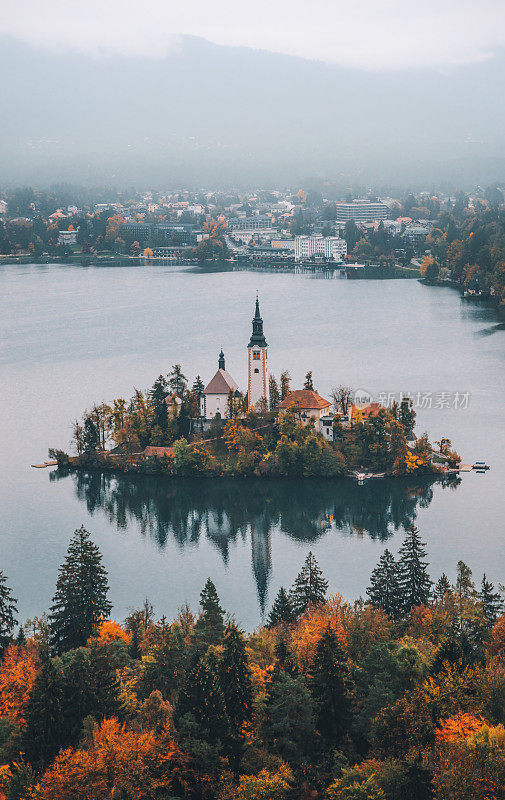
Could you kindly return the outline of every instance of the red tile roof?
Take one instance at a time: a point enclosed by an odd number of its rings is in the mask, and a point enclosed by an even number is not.
[[[143,451],[145,457],[154,457],[161,458],[165,456],[169,456],[169,457],[174,455],[174,450],[172,447],[156,446],[147,446]]]
[[[312,390],[302,389],[304,390],[294,390],[279,404],[278,409],[287,409],[291,406],[295,406],[299,410],[305,409],[309,410],[314,409],[325,409],[331,407],[331,402],[324,399]]]
[[[381,410],[387,410],[379,403],[369,403],[365,405],[352,405],[351,412],[353,416],[361,412],[362,418],[366,419],[372,416],[377,416]]]

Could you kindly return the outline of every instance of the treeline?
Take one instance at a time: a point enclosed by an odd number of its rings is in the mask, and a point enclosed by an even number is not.
[[[468,566],[459,561],[454,585],[443,574],[434,585],[429,574],[424,545],[416,528],[408,530],[396,563],[386,550],[371,577],[366,601],[345,603],[339,595],[327,595],[328,584],[311,553],[290,590],[279,589],[266,625],[246,636],[222,608],[215,586],[209,578],[202,592],[196,617],[186,605],[174,621],[156,620],[148,600],[120,625],[109,619],[108,580],[100,552],[83,527],[75,533],[60,571],[50,614],[27,622],[13,641],[17,606],[3,574],[0,579],[0,762],[0,796],[7,800],[226,800],[450,800],[502,800],[505,781],[505,619],[501,595],[485,577],[477,590]]]
[[[367,417],[357,411],[349,426],[347,412],[350,405],[351,390],[344,387],[334,390],[335,413],[332,424],[332,436],[329,441],[316,429],[314,420],[305,421],[294,405],[277,418],[276,407],[290,392],[289,372],[283,372],[278,386],[275,377],[271,376],[270,409],[247,411],[247,399],[238,392],[229,392],[226,419],[217,414],[204,434],[199,427],[200,403],[204,388],[201,378],[197,376],[190,390],[180,365],[176,364],[167,378],[161,374],[147,393],[137,390],[130,401],[119,398],[110,403],[95,404],[73,427],[73,440],[78,458],[71,458],[62,451],[49,450],[61,467],[96,468],[167,474],[185,477],[214,476],[302,476],[331,477],[348,474],[350,470],[360,468],[393,475],[434,474],[443,470],[433,462],[434,449],[426,434],[416,439],[413,435],[416,416],[411,399],[405,397],[401,402]],[[448,439],[442,439],[438,444],[437,460],[439,465],[456,467],[461,460]],[[143,454],[146,446],[172,448],[159,455]],[[312,373],[308,372],[305,387],[309,379],[312,386]],[[106,450],[111,441],[116,447]]]

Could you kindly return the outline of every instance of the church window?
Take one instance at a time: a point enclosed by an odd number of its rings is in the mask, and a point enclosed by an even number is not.
[[[259,373],[259,369],[257,368],[255,368],[254,371],[255,374],[258,374]]]
[[[258,352],[253,352],[253,360],[259,360],[260,358],[260,353]]]

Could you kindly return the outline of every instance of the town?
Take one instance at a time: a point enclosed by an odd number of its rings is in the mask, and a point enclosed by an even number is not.
[[[305,270],[354,278],[419,278],[430,284],[446,284],[458,288],[465,297],[486,298],[499,307],[505,295],[503,276],[499,267],[504,194],[498,186],[480,187],[469,193],[422,192],[396,197],[375,195],[369,186],[346,191],[330,183],[321,189],[228,191],[132,192],[130,197],[125,192],[57,189],[51,192],[31,189],[7,189],[0,197],[0,263],[73,263],[85,265],[186,265],[219,262],[232,269]]]

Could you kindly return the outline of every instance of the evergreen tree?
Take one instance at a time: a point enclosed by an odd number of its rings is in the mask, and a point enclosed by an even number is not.
[[[482,605],[484,616],[490,627],[493,627],[503,608],[503,602],[500,592],[495,592],[493,583],[487,580],[485,573],[482,579],[481,588],[478,597]]]
[[[214,584],[209,577],[200,596],[200,604],[202,611],[195,625],[195,632],[197,639],[205,645],[216,645],[221,643],[224,635],[224,610],[221,608],[219,598]]]
[[[184,720],[183,729],[192,729],[191,722],[195,722],[198,730],[192,732],[192,738],[210,742],[217,740],[223,745],[229,741],[230,729],[225,700],[221,686],[218,664],[214,648],[210,647],[204,654],[196,652],[193,658],[192,667],[189,671],[183,689],[179,694],[176,717],[178,723]]]
[[[100,441],[98,430],[93,419],[87,415],[84,421],[83,438],[83,446],[84,452],[89,453],[94,452],[99,447]]]
[[[402,611],[402,600],[399,582],[399,568],[393,556],[387,548],[380,558],[378,564],[373,571],[370,580],[370,586],[367,590],[367,594],[372,605],[383,610],[391,619],[396,620],[401,617]]]
[[[444,572],[437,582],[433,591],[433,595],[435,599],[443,599],[446,594],[451,591],[451,586],[447,576]]]
[[[198,416],[200,416],[200,401],[204,393],[205,386],[200,376],[197,375],[192,388],[192,392],[196,399],[198,404]]]
[[[398,563],[399,569],[399,584],[404,614],[408,614],[413,607],[425,604],[429,601],[432,583],[427,572],[427,563],[423,559],[427,556],[418,529],[413,525],[407,532],[405,539],[399,552],[400,558]]]
[[[291,377],[289,371],[285,370],[281,373],[280,380],[280,397],[281,401],[287,397],[290,392],[290,387]]]
[[[350,717],[350,698],[347,690],[346,681],[347,673],[344,652],[330,624],[325,629],[318,643],[310,673],[309,687],[315,703],[317,729],[328,743],[335,745],[340,741],[349,727]]]
[[[292,676],[296,676],[298,673],[298,669],[295,657],[290,649],[284,636],[281,636],[274,647],[275,663],[274,672],[272,678],[273,681],[282,671]]]
[[[158,426],[163,434],[166,431],[168,422],[168,409],[165,401],[168,394],[168,385],[166,380],[163,375],[159,375],[148,394],[152,404],[154,415],[154,424]]]
[[[267,622],[267,627],[271,628],[280,623],[289,624],[295,619],[293,607],[290,596],[282,586],[281,586],[272,606]]]
[[[312,552],[309,552],[302,569],[296,579],[290,594],[290,598],[295,616],[302,614],[308,607],[320,605],[325,602],[325,597],[328,586],[328,582],[323,576],[322,572]]]
[[[476,591],[475,586],[472,580],[472,571],[461,559],[457,565],[457,575],[455,587],[455,594],[460,601],[473,599],[476,595]]]
[[[269,390],[270,406],[270,410],[276,410],[279,403],[281,399],[279,388],[276,379],[274,375],[269,375]]]
[[[314,705],[310,692],[301,677],[294,677],[282,672],[275,681],[270,682],[264,701],[263,733],[266,741],[273,750],[292,765],[299,767],[302,761],[308,754],[314,740],[315,727],[314,722]]]
[[[230,750],[236,766],[241,755],[243,744],[243,726],[245,721],[250,719],[252,711],[252,685],[245,646],[244,637],[235,625],[229,625],[225,632],[222,657],[219,666],[220,681],[225,703],[226,711],[230,725]]]
[[[60,570],[50,615],[50,642],[55,651],[59,653],[85,645],[87,641],[94,633],[101,619],[108,616],[112,607],[107,598],[108,592],[107,572],[102,565],[102,557],[98,547],[91,541],[89,533],[83,526],[75,532],[68,549],[66,558]]]
[[[400,404],[398,415],[398,419],[404,429],[406,436],[412,435],[415,426],[416,416],[413,406],[412,399],[408,397],[403,397]]]
[[[17,601],[13,598],[11,589],[7,584],[6,576],[0,570],[0,657],[1,657],[12,638],[12,633],[17,621],[16,617],[17,607]]]
[[[309,390],[314,390],[313,384],[312,371],[308,371],[305,377],[304,385],[304,389]]]
[[[25,713],[26,722],[22,738],[22,750],[25,754],[29,762],[36,766],[41,767],[53,760],[62,745],[61,725],[62,719],[62,682],[61,667],[56,665],[56,661],[50,658],[48,653],[43,651],[40,671],[36,678],[31,690]]]
[[[182,372],[181,366],[182,365],[178,364],[173,365],[172,370],[169,376],[169,383],[170,387],[174,393],[180,397],[182,397],[187,384],[187,380],[186,376]]]

